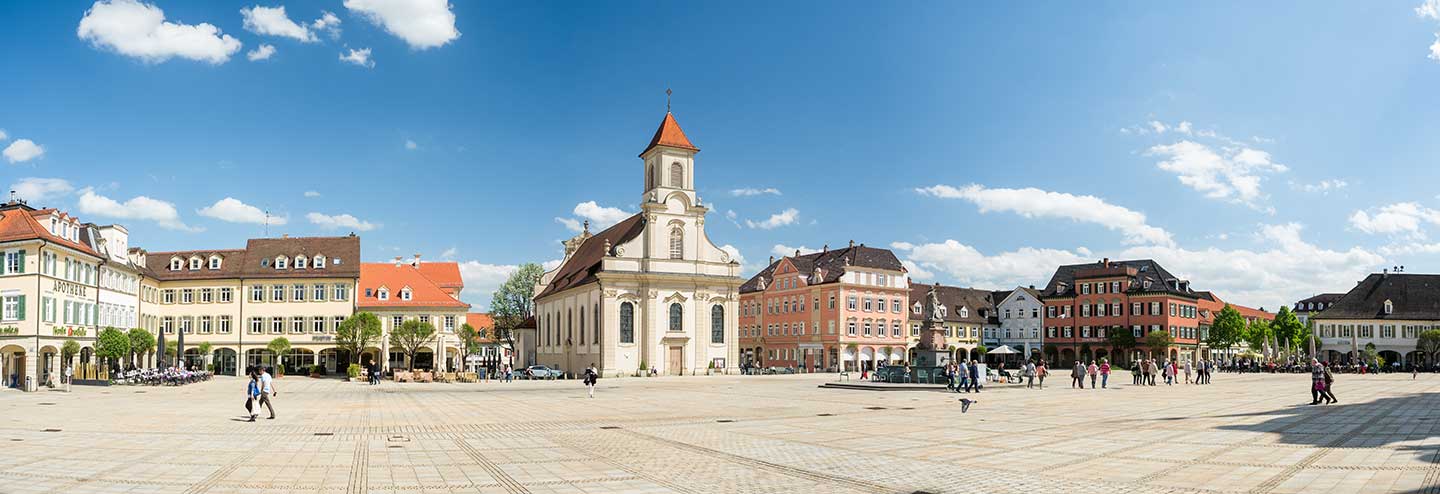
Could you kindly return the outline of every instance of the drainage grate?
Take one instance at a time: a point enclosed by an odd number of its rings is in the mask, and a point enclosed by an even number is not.
[[[53,428],[48,428],[43,430],[43,432],[61,432],[62,430],[63,429]]]
[[[411,440],[405,436],[401,435],[392,435],[387,438],[387,441],[392,442],[408,442]]]
[[[731,419],[730,419],[720,419],[715,421],[718,423],[731,423],[735,421]]]
[[[24,439],[17,438],[13,438],[9,440],[12,442],[22,442],[23,440]]]
[[[388,445],[387,447],[392,449],[403,448],[403,446],[399,445]]]
[[[915,410],[915,408],[913,407],[901,407],[900,410]]]
[[[52,406],[56,404],[57,403],[49,402],[40,402],[42,403],[38,403],[38,405],[45,406]]]
[[[817,416],[824,417],[829,417],[834,416],[834,414],[828,413],[819,413],[821,414],[817,414]]]
[[[888,408],[884,407],[874,406],[872,407],[867,407],[864,409],[871,410],[885,410]]]
[[[312,435],[316,436],[332,436],[335,434],[332,432],[317,432]]]
[[[134,392],[137,394],[143,394],[147,392],[147,391],[142,390],[138,390]]]
[[[612,430],[621,429],[621,427],[617,426],[601,426],[600,429],[603,430]]]

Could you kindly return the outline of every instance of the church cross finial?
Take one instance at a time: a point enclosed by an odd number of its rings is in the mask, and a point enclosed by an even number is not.
[[[671,109],[671,96],[673,92],[669,87],[666,91],[667,96],[666,107],[667,113],[670,113]]]

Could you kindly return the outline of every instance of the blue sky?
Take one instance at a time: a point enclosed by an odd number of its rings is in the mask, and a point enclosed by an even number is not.
[[[272,212],[270,234],[327,235],[359,230],[367,260],[418,253],[463,262],[469,301],[483,307],[495,285],[518,263],[556,260],[569,223],[589,218],[601,224],[639,208],[642,149],[664,113],[664,89],[674,88],[674,115],[699,148],[697,185],[712,208],[708,235],[747,259],[747,277],[775,252],[856,242],[895,248],[917,280],[996,288],[1044,283],[1057,263],[1145,256],[1236,303],[1270,307],[1321,291],[1344,291],[1367,272],[1403,263],[1409,272],[1440,272],[1440,203],[1437,199],[1440,65],[1440,10],[1434,2],[1267,2],[1030,4],[821,2],[456,2],[383,0],[255,3],[110,1],[0,3],[1,180],[24,192],[33,205],[61,207],[95,223],[125,223],[135,244],[153,250],[235,247],[264,232],[262,209]]]

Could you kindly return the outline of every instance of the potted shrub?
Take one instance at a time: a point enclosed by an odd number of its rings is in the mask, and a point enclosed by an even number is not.
[[[714,361],[711,361],[708,366],[706,375],[710,375],[714,372],[715,366]]]
[[[359,380],[362,370],[361,366],[357,363],[353,363],[348,366],[346,371],[348,379],[351,381],[355,381]]]
[[[645,361],[641,360],[637,369],[636,374],[637,377],[647,376],[647,366]]]
[[[309,368],[309,376],[313,378],[317,378],[321,377],[321,371],[319,365],[311,365]]]

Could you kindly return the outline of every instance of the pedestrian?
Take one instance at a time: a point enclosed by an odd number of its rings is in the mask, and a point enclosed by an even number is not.
[[[1097,385],[1097,381],[1099,370],[1098,365],[1092,359],[1086,369],[1090,380],[1091,390],[1098,389]]]
[[[1415,380],[1418,374],[1418,365],[1414,365],[1412,362],[1412,380]],[[69,370],[68,366],[66,370],[67,372],[67,378],[69,377]],[[67,390],[68,392],[68,381],[67,379]]]
[[[1038,379],[1038,388],[1043,390],[1043,383],[1045,379],[1048,374],[1048,370],[1043,360],[1041,360],[1036,367],[1036,376]]]
[[[1132,370],[1132,384],[1137,386],[1142,384],[1143,368],[1143,360],[1140,360],[1133,363]]]
[[[1111,368],[1107,358],[1102,358],[1099,368],[1101,379],[1101,387],[1107,389],[1108,389],[1108,377],[1111,371]]]
[[[1311,390],[1312,394],[1312,400],[1311,405],[1316,405],[1320,404],[1325,392],[1325,377],[1326,369],[1324,369],[1317,359],[1312,358],[1310,367],[1312,382]]]
[[[1167,360],[1164,365],[1163,371],[1164,375],[1165,382],[1167,383],[1167,386],[1172,385],[1175,378],[1174,367],[1174,363]]]
[[[589,367],[584,372],[584,383],[588,389],[589,398],[593,398],[595,389],[599,376],[594,363],[591,363]]]
[[[254,422],[258,416],[253,412],[260,395],[259,379],[254,366],[247,366],[246,372],[247,382],[247,387],[245,407],[246,408],[249,422]]]
[[[1075,388],[1084,389],[1084,384],[1083,377],[1085,373],[1085,367],[1079,360],[1075,360],[1072,369],[1072,389]]]
[[[947,381],[947,390],[954,390],[956,383],[956,370],[953,362],[947,365],[946,365],[944,370]]]
[[[67,365],[64,370],[65,390],[68,393],[71,389],[71,384],[73,380],[73,367]],[[1413,374],[1412,377],[1413,380]]]
[[[1035,362],[1032,360],[1026,363],[1023,373],[1027,379],[1027,389],[1033,389],[1035,382],[1036,367]]]
[[[1147,374],[1146,378],[1149,386],[1156,386],[1157,373],[1159,375],[1160,370],[1155,359],[1147,359]]]
[[[1322,390],[1322,397],[1326,399],[1328,404],[1332,404],[1338,402],[1333,393],[1333,387],[1334,377],[1333,375],[1327,366],[1322,366],[1323,374],[1324,386]]]
[[[1192,371],[1191,362],[1187,360],[1184,364],[1184,368],[1185,384],[1192,384],[1191,379]]]
[[[270,413],[268,419],[272,420],[275,419],[275,414],[271,400],[272,397],[278,394],[273,385],[273,378],[268,367],[262,369],[258,379],[260,386],[259,402],[256,406],[257,410],[260,405],[264,405]]]
[[[968,370],[970,383],[970,387],[975,393],[979,393],[981,391],[979,370],[978,361],[971,359]]]

